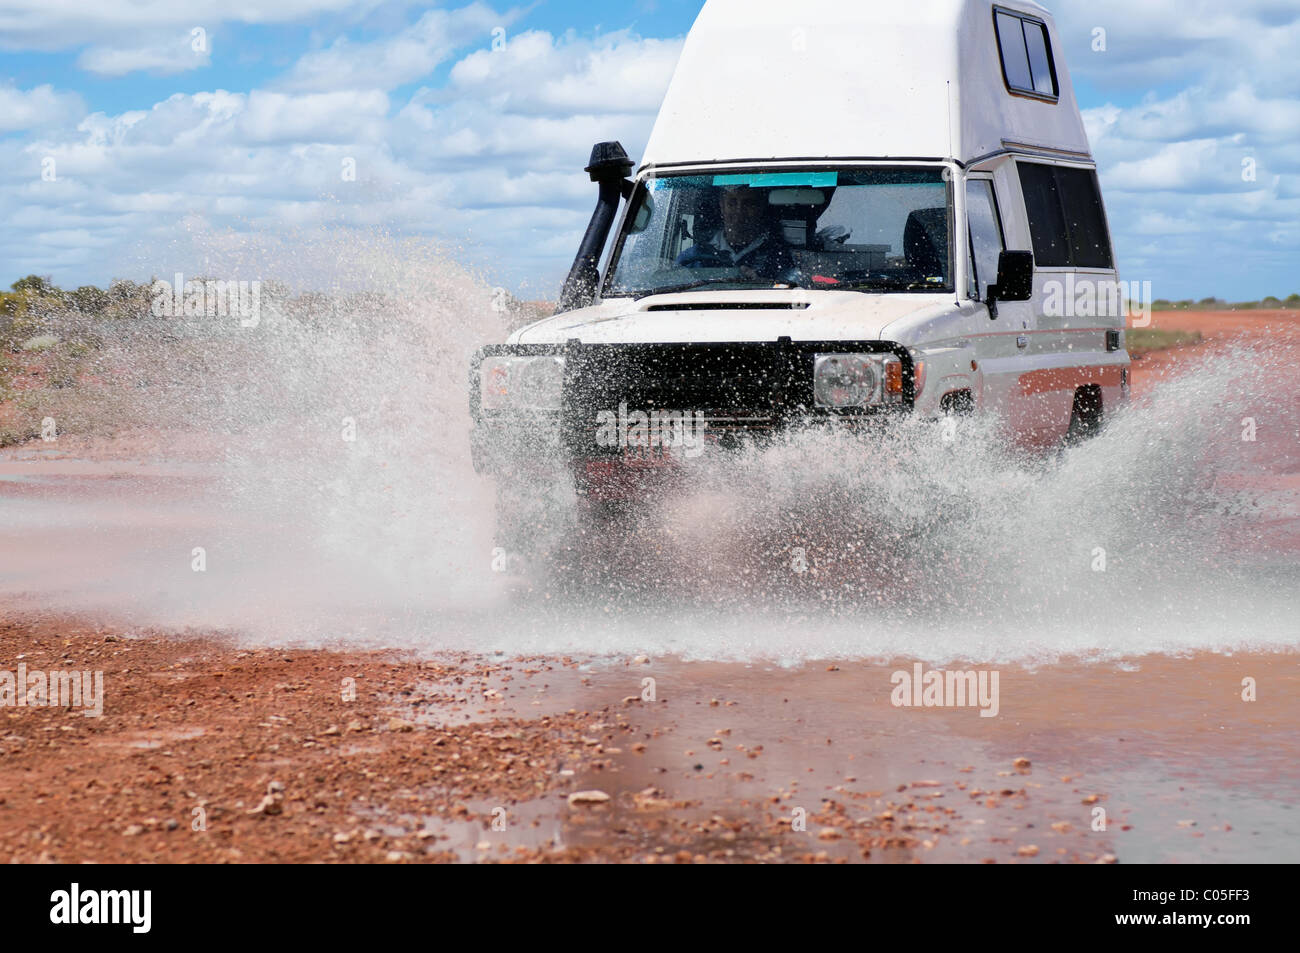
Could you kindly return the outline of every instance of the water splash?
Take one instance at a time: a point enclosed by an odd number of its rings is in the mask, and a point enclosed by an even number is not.
[[[191,358],[167,368],[166,419],[202,433],[218,451],[217,477],[194,487],[182,516],[118,562],[97,588],[64,585],[49,601],[79,607],[110,607],[140,621],[222,627],[258,641],[511,653],[656,654],[793,663],[812,658],[1047,660],[1063,656],[1109,659],[1151,652],[1297,648],[1300,570],[1294,546],[1300,499],[1285,477],[1300,471],[1293,456],[1261,457],[1240,439],[1238,423],[1268,391],[1273,356],[1236,351],[1159,386],[1149,398],[1111,418],[1102,435],[1055,458],[1031,460],[1007,449],[983,423],[967,420],[949,440],[938,425],[918,419],[870,437],[802,433],[728,458],[702,457],[683,489],[651,500],[623,525],[602,527],[598,569],[538,572],[526,586],[494,572],[493,481],[473,474],[468,447],[467,364],[478,345],[503,339],[510,317],[493,308],[493,290],[433,245],[324,232],[287,243],[212,243],[208,274],[286,280],[255,329],[225,328],[186,345]],[[1296,445],[1300,414],[1286,402],[1274,405],[1273,444]],[[197,539],[207,543],[210,569],[201,578],[175,557]],[[129,535],[98,512],[87,513],[86,526]],[[288,275],[322,294],[291,296]],[[1262,528],[1285,531],[1261,543]]]
[[[951,440],[938,423],[915,420],[867,438],[801,433],[765,449],[715,461],[697,470],[688,488],[658,502],[620,532],[615,567],[575,598],[595,615],[650,632],[661,649],[705,657],[797,659],[908,656],[935,659],[1047,660],[1065,655],[1097,658],[1209,648],[1296,648],[1300,574],[1295,551],[1259,546],[1259,526],[1279,520],[1300,527],[1300,492],[1266,493],[1239,480],[1261,469],[1238,427],[1270,380],[1270,360],[1239,350],[1158,388],[1152,397],[1113,416],[1103,434],[1054,458],[1027,458],[1001,442],[988,423],[965,421]],[[1296,462],[1273,459],[1271,466],[1285,471]],[[1293,418],[1274,435],[1286,441]]]

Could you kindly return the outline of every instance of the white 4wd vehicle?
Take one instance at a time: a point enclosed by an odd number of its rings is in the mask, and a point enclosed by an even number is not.
[[[597,144],[587,171],[600,188],[598,205],[554,316],[516,331],[506,344],[481,350],[470,371],[477,468],[497,475],[507,509],[535,500],[538,473],[561,473],[580,501],[609,501],[635,492],[640,471],[813,419],[836,426],[873,425],[897,414],[992,413],[1022,446],[1046,448],[1091,431],[1127,396],[1129,358],[1124,348],[1124,309],[1095,168],[1051,16],[1034,2],[915,0],[906,4],[847,3],[839,0],[708,0],[687,41],[638,171],[617,143]]]

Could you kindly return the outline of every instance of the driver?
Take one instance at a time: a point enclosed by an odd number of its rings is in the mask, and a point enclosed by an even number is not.
[[[779,232],[779,226],[768,212],[767,193],[744,186],[730,186],[723,189],[720,200],[722,228],[711,237],[704,239],[682,253],[676,263],[688,268],[709,267],[737,267],[744,278],[767,279],[785,282],[795,263],[789,247]]]

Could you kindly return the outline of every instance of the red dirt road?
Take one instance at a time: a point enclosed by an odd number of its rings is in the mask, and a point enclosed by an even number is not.
[[[1202,342],[1148,354],[1134,364],[1133,391],[1135,396],[1145,395],[1162,380],[1187,370],[1212,352],[1237,345],[1257,347],[1266,352],[1300,353],[1300,310],[1257,310],[1235,312],[1162,311],[1152,313],[1150,327],[1157,329],[1198,332],[1202,335]],[[1300,393],[1299,374],[1287,381],[1279,381],[1279,391],[1294,400]]]

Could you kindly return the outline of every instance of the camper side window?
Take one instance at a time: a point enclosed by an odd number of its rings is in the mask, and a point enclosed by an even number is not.
[[[1004,240],[994,194],[992,181],[983,179],[968,180],[966,201],[972,257],[971,293],[982,301],[987,298],[987,286],[996,282],[999,256],[1004,247]]]
[[[1017,163],[1031,233],[1036,266],[1042,267],[1064,267],[1109,269],[1113,267],[1113,258],[1096,173],[1092,170],[1021,161]]]
[[[1075,267],[1109,269],[1114,267],[1106,220],[1096,173],[1092,170],[1058,167],[1056,171],[1059,191],[1070,236],[1072,260]]]
[[[994,15],[1004,78],[1009,91],[1054,100],[1060,95],[1046,24],[1039,20],[1002,10],[996,10]]]

